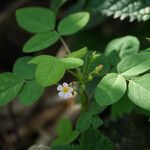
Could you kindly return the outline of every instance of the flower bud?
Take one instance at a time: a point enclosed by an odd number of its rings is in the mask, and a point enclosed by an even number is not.
[[[95,60],[98,56],[99,58],[100,54],[96,54],[96,52],[95,50],[92,54],[92,59]]]
[[[102,63],[101,65],[97,66],[94,71],[94,73],[98,74],[103,67]]]
[[[88,81],[92,81],[93,80],[93,76],[91,75],[88,76]]]

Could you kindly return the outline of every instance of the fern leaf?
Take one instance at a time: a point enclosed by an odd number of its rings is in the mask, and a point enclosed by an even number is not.
[[[142,21],[146,21],[150,19],[150,5],[148,1],[140,0],[109,0],[105,0],[99,8],[100,11],[101,9],[102,14],[106,15],[107,16],[112,16],[112,14],[114,18],[121,18],[119,19],[123,20],[128,17],[129,17],[130,22],[135,21],[133,20]]]

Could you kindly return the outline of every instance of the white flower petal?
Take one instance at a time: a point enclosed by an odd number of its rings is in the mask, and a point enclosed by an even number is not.
[[[69,87],[69,92],[73,92],[75,90],[71,87]]]
[[[65,99],[69,98],[69,93],[65,93],[64,96]]]
[[[63,92],[59,92],[58,95],[60,97],[64,98],[64,93]]]
[[[73,96],[71,92],[69,92],[69,97],[72,97]]]
[[[63,84],[63,87],[68,87],[68,85],[65,81]]]
[[[62,85],[58,85],[57,90],[58,91],[62,91],[63,89]]]
[[[64,98],[67,99],[71,97],[72,97],[72,93],[68,92],[69,93],[64,94]]]

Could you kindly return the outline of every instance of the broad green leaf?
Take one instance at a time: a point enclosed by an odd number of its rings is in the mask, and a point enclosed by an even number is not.
[[[40,7],[29,7],[25,8],[22,8],[17,10],[16,13],[16,18],[19,25],[24,29],[29,32],[36,33],[42,32],[46,32],[54,29],[55,25],[55,16],[53,12],[49,9],[44,8]]]
[[[120,62],[117,67],[118,72],[123,76],[127,78],[130,78],[136,76],[149,70],[150,70],[150,52],[141,52],[143,53],[134,54],[127,57]]]
[[[115,120],[118,118],[120,118],[124,116],[126,114],[130,114],[135,107],[136,105],[130,101],[130,100],[126,94],[125,95],[121,100],[120,100],[116,103],[111,106],[111,117]]]
[[[56,57],[48,55],[39,55],[41,56],[37,56],[33,58],[33,59],[28,62],[30,64],[39,64],[40,63],[49,61],[51,59],[52,60],[56,60],[57,59],[58,60]]]
[[[20,90],[24,83],[24,81],[17,76],[11,73],[3,73],[1,74],[0,75],[0,107],[1,105],[5,105],[7,104],[15,98],[16,98],[16,97],[18,94]]]
[[[150,110],[150,74],[146,74],[146,75],[141,76],[134,79],[135,80],[130,80],[129,82],[128,95],[131,101],[140,107],[145,109]]]
[[[92,128],[95,129],[96,129],[102,125],[103,123],[103,122],[99,117],[95,115],[96,116],[93,116],[92,124]]]
[[[79,134],[79,132],[75,130],[72,129],[72,126],[70,120],[66,118],[64,118],[60,120],[56,129],[58,137],[52,144],[52,146],[61,145],[69,144],[70,143],[76,139]]]
[[[58,12],[58,11],[60,8],[67,0],[52,0],[51,3],[51,8],[55,13],[56,15]]]
[[[33,63],[38,65],[37,66],[35,74],[35,78],[39,84],[43,86],[44,87],[45,87],[55,84],[63,77],[65,73],[65,69],[63,64],[60,62],[58,58],[52,56],[42,55],[43,56],[38,56],[32,59],[29,63]]]
[[[33,58],[29,56],[25,56],[27,57],[22,57],[18,59],[17,60],[14,65],[13,68],[13,73],[20,77],[20,78],[25,79],[34,79],[35,72],[36,66],[32,64],[28,64],[28,62]]]
[[[23,52],[24,52],[28,53],[37,51],[42,50],[47,48],[53,44],[57,41],[58,41],[59,37],[60,36],[56,33],[58,32],[52,31],[48,31],[50,32],[46,32],[38,33],[29,39],[25,44],[23,48]]]
[[[72,69],[82,66],[84,62],[82,61],[84,60],[77,58],[69,57],[67,58],[61,58],[60,61],[62,63],[66,69]]]
[[[90,129],[86,131],[87,132],[82,133],[80,140],[80,150],[113,150],[115,149],[114,146],[110,140],[106,137],[100,134],[99,130],[94,129]]]
[[[44,91],[44,88],[38,84],[34,79],[33,81],[29,81],[25,83],[21,90],[19,94],[19,99],[22,104],[26,105],[30,105],[37,101],[42,95]]]
[[[90,126],[92,122],[93,117],[91,113],[87,112],[82,112],[84,113],[81,113],[79,118],[78,119],[76,124],[76,128],[77,130],[82,132],[88,129]]]
[[[105,106],[110,105],[117,102],[117,101],[121,99],[125,93],[126,91],[126,82],[124,78],[122,76],[115,73],[111,73],[107,75],[100,81],[100,82],[97,87],[95,93],[95,98],[97,103],[101,106]]]
[[[82,48],[81,49],[71,53],[66,56],[68,57],[72,57],[79,58],[83,58],[86,54],[88,52],[88,48],[86,47]]]
[[[110,60],[114,67],[115,66],[116,66],[120,60],[127,56],[129,56],[129,55],[137,53],[139,49],[139,41],[136,37],[132,36],[126,36],[124,37],[115,39],[108,43],[108,44],[105,50],[105,55],[109,57]]]
[[[65,72],[64,66],[56,60],[51,61],[50,59],[50,61],[41,63],[37,65],[36,73],[35,74],[35,78],[39,84],[40,84],[45,87],[50,86],[57,83],[59,80],[60,82],[60,79],[64,76]]]
[[[62,20],[61,21],[58,25],[58,31],[60,35],[70,35],[75,33],[81,30],[88,22],[90,17],[88,12],[78,12],[66,17]]]

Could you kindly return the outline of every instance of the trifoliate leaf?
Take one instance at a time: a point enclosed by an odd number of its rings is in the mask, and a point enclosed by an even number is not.
[[[116,66],[120,60],[127,56],[129,56],[129,55],[137,53],[139,49],[139,41],[136,37],[132,36],[126,36],[124,37],[123,37],[115,39],[108,43],[108,44],[105,50],[105,55],[108,56],[110,60],[114,67],[115,66]]]
[[[146,74],[146,75],[141,76],[129,81],[128,94],[129,97],[131,101],[140,107],[145,109],[150,110],[150,74]]]
[[[24,29],[29,32],[36,33],[42,32],[46,32],[54,29],[55,25],[55,16],[53,12],[49,9],[44,8],[40,7],[29,7],[25,8],[22,8],[17,10],[16,13],[16,18],[19,25]]]
[[[42,55],[40,56],[38,56],[32,59],[29,63],[37,64],[37,66],[35,74],[35,78],[40,85],[44,87],[45,87],[55,84],[63,77],[65,73],[65,69],[64,65],[60,62],[58,58],[52,56]]]
[[[28,64],[28,62],[34,57],[27,56],[26,57],[22,57],[18,59],[17,60],[14,65],[13,68],[13,73],[20,77],[20,78],[25,79],[34,79],[35,72],[36,66],[32,64]]]
[[[134,54],[127,57],[120,62],[117,67],[118,72],[123,76],[127,78],[131,78],[147,71],[150,70],[150,52],[141,52],[143,53]]]
[[[37,101],[42,95],[44,91],[44,88],[40,85],[34,80],[33,81],[29,81],[25,83],[19,94],[19,99],[22,104],[26,105],[30,105]]]
[[[126,82],[124,78],[122,76],[115,73],[109,73],[111,74],[106,75],[100,82],[97,87],[95,93],[95,98],[97,103],[101,106],[105,106],[110,105],[116,102],[122,98],[126,91]]]
[[[5,105],[7,104],[15,98],[16,98],[16,97],[18,94],[20,90],[24,83],[24,81],[22,79],[15,75],[11,73],[4,73],[0,74],[0,107],[1,105]]]
[[[25,44],[23,48],[23,52],[29,53],[45,49],[52,45],[53,44],[59,39],[59,34],[58,36],[57,32],[53,31],[48,31],[50,32],[46,32],[38,33],[29,39]]]
[[[61,21],[58,25],[58,31],[60,35],[70,35],[75,33],[79,31],[84,27],[85,27],[89,20],[89,16],[90,17],[88,12],[77,12],[79,13],[71,14],[71,15],[66,17],[62,20]]]

